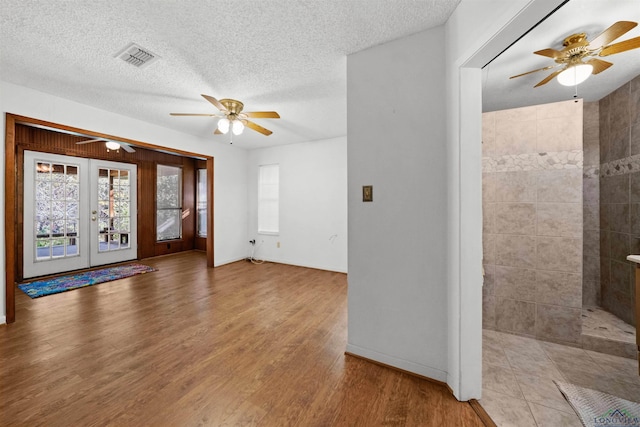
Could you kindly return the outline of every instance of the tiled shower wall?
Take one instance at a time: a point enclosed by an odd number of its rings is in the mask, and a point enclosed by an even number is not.
[[[634,271],[635,265],[626,261],[627,254],[640,254],[640,75],[599,101],[600,165],[600,206],[601,304],[604,309],[614,314],[626,322],[635,325],[634,300],[635,302]]]
[[[583,307],[597,307],[601,306],[600,263],[600,194],[599,181],[600,159],[599,124],[599,102],[584,102],[583,119],[583,139],[584,161],[583,186]]]
[[[483,326],[486,328],[532,336],[551,341],[579,343],[581,334],[583,231],[582,199],[583,195],[583,102],[570,101],[494,112],[483,113],[483,241],[485,280],[483,291]]]

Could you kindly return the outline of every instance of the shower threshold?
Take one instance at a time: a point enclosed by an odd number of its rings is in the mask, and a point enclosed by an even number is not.
[[[633,359],[637,359],[636,335],[636,328],[626,323],[616,316],[606,311],[599,307],[583,307],[582,312],[582,347],[585,349],[629,358]]]

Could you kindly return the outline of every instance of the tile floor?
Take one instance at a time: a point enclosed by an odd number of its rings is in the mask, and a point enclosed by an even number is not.
[[[635,360],[547,342],[490,330],[483,330],[483,398],[479,401],[498,426],[536,427],[553,426],[581,426],[580,421],[553,382],[554,379],[601,391],[633,401],[640,402],[640,377],[638,373],[638,362]]]

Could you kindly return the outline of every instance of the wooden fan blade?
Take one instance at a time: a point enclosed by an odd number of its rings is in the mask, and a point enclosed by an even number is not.
[[[223,113],[227,113],[227,111],[225,107],[215,98],[214,97],[203,94],[200,95],[203,97],[212,104]]]
[[[538,84],[533,87],[536,88],[545,84],[549,82],[550,81],[561,72],[564,70],[557,70],[538,83]]]
[[[607,56],[638,48],[640,47],[640,37],[636,37],[624,41],[607,46],[600,52],[599,56]]]
[[[608,28],[595,38],[594,40],[589,43],[589,49],[597,49],[607,45],[624,34],[632,29],[637,26],[637,22],[625,21],[620,21],[615,23]]]
[[[267,136],[271,135],[272,133],[273,132],[253,122],[247,120],[243,120],[243,123],[248,127],[254,130]]]
[[[134,153],[135,151],[132,147],[126,144],[118,142],[123,150],[124,150],[129,153]]]
[[[85,144],[89,143],[96,142],[104,141],[104,139],[91,139],[89,140],[82,141],[75,143],[78,145]]]
[[[517,75],[509,77],[511,79],[519,77],[533,73],[540,71],[543,71],[548,70],[559,66],[562,64],[557,64],[559,65],[554,65],[534,70]]]
[[[219,135],[219,134],[223,134],[216,126],[215,132],[214,130],[214,134]]]
[[[554,49],[548,48],[546,49],[545,49],[533,52],[535,54],[548,57],[555,59],[559,58],[563,56],[563,52]]]
[[[593,66],[593,69],[592,74],[598,74],[613,65],[612,63],[594,58],[593,58],[589,60],[584,63],[589,64]]]
[[[279,114],[277,112],[273,111],[266,111],[262,112],[245,112],[241,114],[243,114],[247,117],[252,118],[280,118]]]
[[[220,115],[215,114],[211,114],[187,113],[170,113],[171,116],[204,116],[217,117]]]

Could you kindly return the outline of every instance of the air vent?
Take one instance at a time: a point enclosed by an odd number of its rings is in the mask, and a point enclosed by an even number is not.
[[[131,43],[123,49],[114,56],[117,57],[130,64],[135,66],[139,68],[143,68],[160,58],[160,57],[151,52],[147,49],[137,45],[135,43]]]

